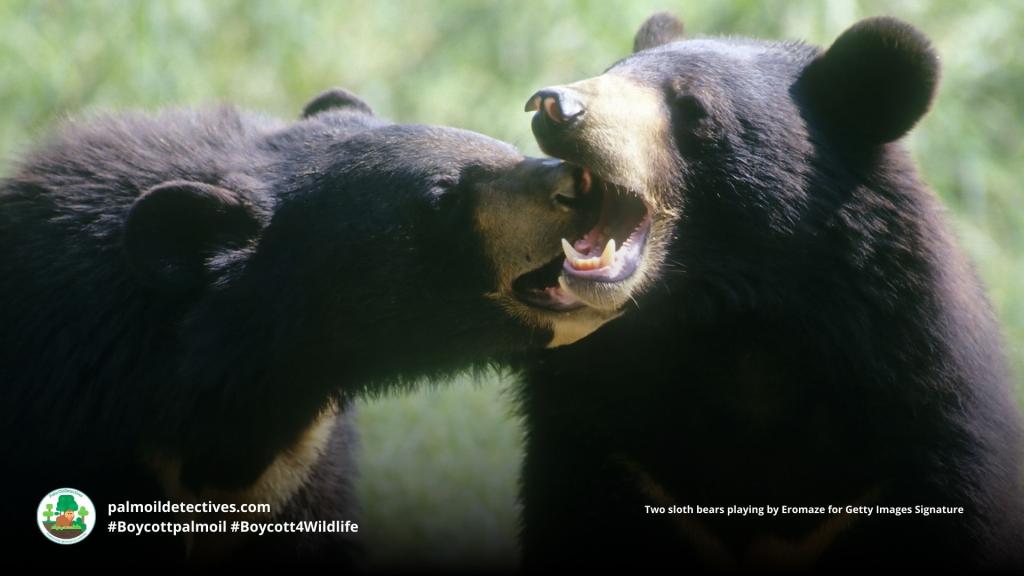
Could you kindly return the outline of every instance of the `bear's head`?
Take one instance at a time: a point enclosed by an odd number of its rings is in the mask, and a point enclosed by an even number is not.
[[[900,203],[893,180],[914,177],[894,144],[927,111],[938,80],[938,61],[927,39],[910,26],[890,18],[866,19],[847,30],[825,51],[800,43],[726,38],[682,39],[682,24],[669,14],[656,14],[637,33],[633,53],[595,78],[540,90],[527,101],[534,133],[543,151],[581,167],[603,197],[600,223],[588,232],[565,243],[566,259],[560,281],[567,291],[596,308],[617,309],[666,275],[688,279],[686,297],[712,293],[735,300],[773,297],[772,290],[784,292],[808,269],[841,258],[856,259],[873,250],[867,240],[886,236],[868,227],[887,227],[900,211],[879,205]],[[855,199],[864,188],[884,190],[871,199]],[[856,205],[862,214],[843,214],[845,204]]]
[[[456,369],[529,346],[558,345],[584,336],[614,314],[586,306],[556,285],[561,258],[560,237],[582,234],[597,216],[583,171],[553,159],[525,158],[509,144],[460,129],[393,124],[377,119],[362,101],[338,89],[320,96],[306,108],[303,120],[267,137],[268,161],[256,152],[250,162],[266,162],[262,177],[237,177],[218,184],[171,180],[146,191],[134,202],[126,222],[124,247],[135,276],[170,301],[184,302],[188,348],[224,351],[226,342],[239,342],[239,356],[253,356],[248,340],[272,343],[273,353],[327,378],[343,375],[371,379]]]

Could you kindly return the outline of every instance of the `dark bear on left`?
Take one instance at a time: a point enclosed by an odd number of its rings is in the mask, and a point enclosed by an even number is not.
[[[70,125],[25,160],[0,185],[0,440],[6,492],[17,505],[8,511],[18,552],[41,552],[53,560],[107,553],[107,559],[337,561],[339,567],[356,563],[359,546],[351,534],[231,535],[105,534],[108,522],[353,520],[353,432],[347,408],[354,394],[480,365],[511,350],[571,343],[611,317],[576,301],[559,287],[560,239],[588,229],[596,220],[584,174],[557,161],[525,158],[505,143],[457,129],[391,124],[374,116],[366,104],[346,91],[332,90],[311,101],[299,122],[287,123],[229,108],[144,115],[109,115]],[[95,502],[96,533],[73,546],[53,546],[28,523],[42,495],[64,485],[82,491]],[[270,514],[108,514],[108,504],[153,502],[269,503]]]

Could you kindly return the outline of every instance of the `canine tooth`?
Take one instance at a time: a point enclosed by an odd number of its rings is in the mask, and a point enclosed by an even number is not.
[[[584,257],[581,253],[577,252],[573,247],[564,237],[561,241],[563,251],[568,259],[572,262],[578,261]]]
[[[614,238],[608,239],[608,241],[602,253],[599,261],[600,267],[605,267],[610,266],[614,263],[614,259],[616,250],[616,244]]]

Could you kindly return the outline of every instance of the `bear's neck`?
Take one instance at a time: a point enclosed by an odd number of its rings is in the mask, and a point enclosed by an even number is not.
[[[317,342],[315,329],[293,334],[281,326],[314,326],[316,320],[307,318],[282,319],[273,317],[276,306],[268,302],[276,296],[273,289],[258,291],[235,291],[210,299],[187,320],[182,332],[184,368],[173,383],[179,391],[169,401],[189,408],[177,412],[188,415],[185,420],[175,422],[156,433],[167,442],[167,450],[180,456],[182,484],[188,489],[212,488],[220,490],[238,490],[250,486],[271,466],[277,456],[291,449],[325,412],[348,402],[338,385],[345,380],[343,359],[331,356],[329,343]]]

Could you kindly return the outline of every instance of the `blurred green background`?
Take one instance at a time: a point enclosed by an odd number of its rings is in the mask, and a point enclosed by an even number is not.
[[[306,100],[329,86],[342,85],[362,96],[382,115],[399,122],[444,124],[476,130],[511,142],[537,155],[522,103],[539,87],[594,75],[628,52],[635,29],[653,11],[670,9],[685,19],[689,35],[737,35],[804,40],[823,46],[858,18],[889,13],[912,22],[933,39],[943,59],[944,76],[936,106],[910,137],[910,145],[927,179],[949,207],[962,241],[987,281],[1007,333],[1021,397],[1024,354],[1024,175],[1024,3],[1017,0],[964,2],[957,0],[888,2],[877,0],[592,1],[488,2],[478,0],[360,1],[335,0],[43,1],[0,1],[0,174],[10,169],[12,159],[62,118],[92,109],[145,108],[226,102],[288,118],[295,117]],[[504,393],[515,379],[492,376],[427,387],[419,393],[363,402],[359,413],[364,444],[360,489],[366,512],[362,531],[375,564],[426,559],[442,565],[488,560],[515,563],[516,490],[521,434]]]

